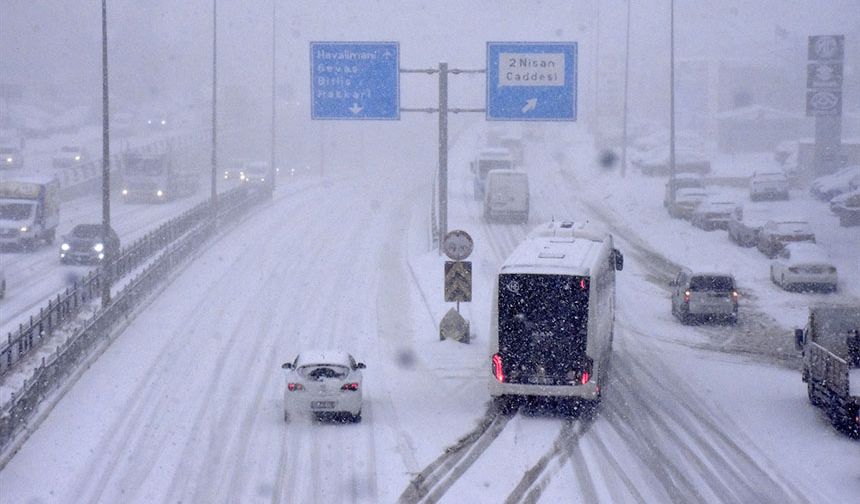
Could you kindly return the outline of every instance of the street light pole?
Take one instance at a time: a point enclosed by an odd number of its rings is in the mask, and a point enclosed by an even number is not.
[[[275,159],[276,119],[276,24],[276,0],[272,0],[272,80],[271,85],[272,89],[271,106],[271,140],[270,173],[270,191],[273,192],[275,188],[275,182],[276,170]]]
[[[623,117],[622,151],[621,170],[621,176],[625,177],[626,173],[628,140],[628,94],[629,72],[630,29],[631,7],[631,0],[627,0],[626,37],[624,81],[624,94]]]
[[[213,0],[213,49],[212,72],[212,141],[211,164],[211,201],[213,212],[217,212],[217,0]]]
[[[102,241],[104,248],[104,268],[102,268],[102,307],[110,305],[111,297],[112,269],[115,252],[112,248],[105,246],[110,235],[110,160],[109,133],[108,63],[107,40],[107,17],[106,0],[102,0],[102,63],[103,91],[102,102],[103,108],[102,171]]]
[[[676,176],[675,139],[675,68],[674,61],[675,57],[674,52],[674,0],[670,0],[670,184],[671,204],[673,208],[676,200],[675,182]]]

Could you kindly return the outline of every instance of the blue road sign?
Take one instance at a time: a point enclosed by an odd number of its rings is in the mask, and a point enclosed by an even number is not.
[[[550,43],[520,42],[487,42],[487,99],[486,120],[537,121],[576,121],[577,44],[573,42]]]
[[[348,119],[357,120],[378,119],[397,120],[400,116],[399,93],[399,45],[395,42],[312,42],[310,46],[312,109],[312,119]]]

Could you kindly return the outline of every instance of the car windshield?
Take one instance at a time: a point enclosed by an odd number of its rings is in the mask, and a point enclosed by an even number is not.
[[[344,379],[349,373],[349,368],[345,366],[329,364],[316,364],[314,365],[304,365],[299,367],[298,371],[301,376],[309,380],[320,381],[327,379]]]
[[[689,290],[696,292],[704,291],[723,292],[734,290],[734,281],[732,277],[726,276],[712,276],[693,276],[690,281]]]
[[[102,232],[102,225],[78,225],[72,230],[72,235],[77,238],[88,239],[97,238],[101,236]]]
[[[35,207],[34,203],[26,202],[21,203],[17,202],[0,202],[0,220],[17,221],[26,221],[31,220]]]

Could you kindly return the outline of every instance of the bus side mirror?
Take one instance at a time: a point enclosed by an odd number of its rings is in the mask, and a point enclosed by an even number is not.
[[[292,368],[292,364],[290,363],[285,363],[281,365],[282,369],[290,369]]]
[[[613,249],[614,264],[615,270],[619,271],[623,270],[624,258],[622,253],[617,249]]]
[[[806,343],[805,339],[804,330],[802,329],[795,329],[795,345],[797,350],[802,351]]]

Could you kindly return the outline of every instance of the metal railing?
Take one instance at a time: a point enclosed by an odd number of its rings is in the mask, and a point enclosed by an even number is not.
[[[18,329],[8,333],[5,342],[0,343],[0,377],[6,375],[17,363],[35,350],[47,339],[51,337],[57,328],[76,318],[86,304],[92,299],[100,296],[100,282],[106,268],[110,268],[111,278],[120,279],[143,264],[161,250],[186,233],[193,227],[210,215],[210,204],[207,200],[188,210],[179,216],[169,220],[137,240],[131,245],[122,249],[116,259],[109,264],[94,270],[48,302],[47,306],[40,307],[38,315],[30,317],[29,322],[19,325]],[[230,198],[230,193],[225,193],[225,197]]]
[[[170,274],[227,224],[238,221],[252,206],[267,199],[259,197],[253,188],[242,186],[219,195],[216,210],[208,200],[152,233],[152,237],[144,237],[122,254],[129,257],[141,243],[154,240],[157,235],[166,240],[167,236],[172,235],[174,240],[164,242],[162,255],[147,264],[115,296],[110,305],[97,310],[95,314],[55,349],[51,356],[45,357],[33,373],[0,409],[0,453],[13,440],[18,432],[38,410],[40,403],[70,375],[86,357],[96,350],[100,341],[107,341],[112,331],[130,317],[143,300],[168,279]],[[69,319],[66,312],[77,311],[85,304],[83,291],[89,289],[91,297],[98,290],[93,283],[98,281],[99,274],[95,272],[90,282],[81,282],[75,291],[62,299],[63,309],[55,307],[51,315],[40,321],[42,328],[57,327]],[[138,266],[146,255],[140,252]],[[133,261],[128,259],[127,266],[133,269]]]

